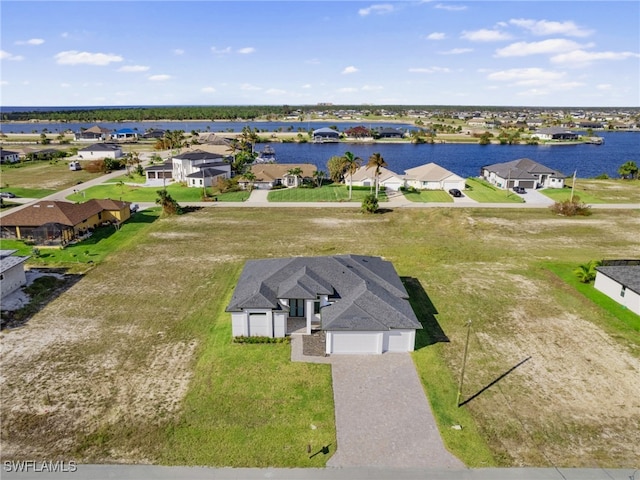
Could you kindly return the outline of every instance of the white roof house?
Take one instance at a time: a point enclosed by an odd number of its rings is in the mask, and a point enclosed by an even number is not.
[[[406,170],[404,178],[407,186],[418,189],[433,190],[445,190],[454,189],[464,190],[465,186],[465,179],[450,171],[432,162]]]

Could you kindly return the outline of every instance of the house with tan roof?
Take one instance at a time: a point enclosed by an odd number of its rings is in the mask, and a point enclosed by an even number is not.
[[[313,175],[317,170],[315,165],[303,163],[301,164],[256,164],[251,166],[250,170],[255,176],[255,180],[250,182],[241,177],[238,183],[240,187],[244,189],[248,188],[251,182],[254,188],[259,189],[270,189],[277,186],[294,187],[298,187],[306,180],[313,180]],[[297,168],[302,172],[298,175],[292,175],[289,172]]]
[[[109,137],[111,133],[111,129],[104,128],[97,125],[88,128],[75,133],[74,136],[75,141],[83,142],[87,142],[104,141]]]
[[[421,190],[443,190],[447,191],[451,189],[465,190],[465,179],[446,169],[432,162],[406,170],[404,179],[407,187],[412,187]]]
[[[369,168],[365,165],[363,165],[352,175],[346,175],[346,182],[353,182],[352,185],[354,186],[375,187],[375,168]],[[397,191],[404,186],[404,180],[401,176],[390,170],[384,167],[380,167],[379,182],[380,187],[390,190]]]
[[[74,203],[63,201],[41,201],[11,213],[2,218],[1,238],[18,239],[32,242],[37,245],[65,245],[90,233],[95,229],[106,224],[119,224],[129,219],[131,214],[129,202],[106,199],[93,199],[83,203]]]

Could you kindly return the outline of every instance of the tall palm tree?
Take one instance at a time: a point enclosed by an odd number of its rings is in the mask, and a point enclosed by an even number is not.
[[[349,185],[349,200],[353,199],[352,198],[352,176],[358,169],[361,166],[362,160],[360,157],[356,157],[352,152],[346,151],[342,158],[344,162],[345,166],[345,171],[349,174],[350,178]]]
[[[316,170],[313,174],[313,176],[316,181],[318,187],[321,187],[322,185],[323,180],[326,174],[324,171],[320,170]]]
[[[301,175],[302,175],[303,171],[300,167],[297,167],[287,170],[287,174],[294,177],[295,181],[295,187],[298,187],[298,180]]]
[[[256,180],[256,176],[251,170],[247,170],[242,176],[248,183],[249,181],[249,192],[251,192],[253,188],[255,180]]]
[[[388,166],[383,158],[380,153],[373,153],[369,158],[366,169],[375,168],[375,198],[378,199],[379,189],[379,177],[381,172],[381,168]]]

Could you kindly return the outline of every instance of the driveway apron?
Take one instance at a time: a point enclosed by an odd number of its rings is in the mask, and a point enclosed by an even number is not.
[[[464,468],[464,464],[445,449],[412,359],[408,353],[388,353],[381,355],[334,355],[331,359],[336,418],[337,440],[337,451],[327,463],[328,467],[353,467],[357,466],[382,467],[413,467]]]

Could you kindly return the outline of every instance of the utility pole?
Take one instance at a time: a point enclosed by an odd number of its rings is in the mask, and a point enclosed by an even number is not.
[[[457,396],[456,404],[459,408],[460,404],[460,400],[462,392],[463,383],[466,364],[467,359],[468,349],[470,334],[470,330],[472,321],[468,319],[467,326],[467,333],[464,352],[463,357],[463,363],[462,367]]]

